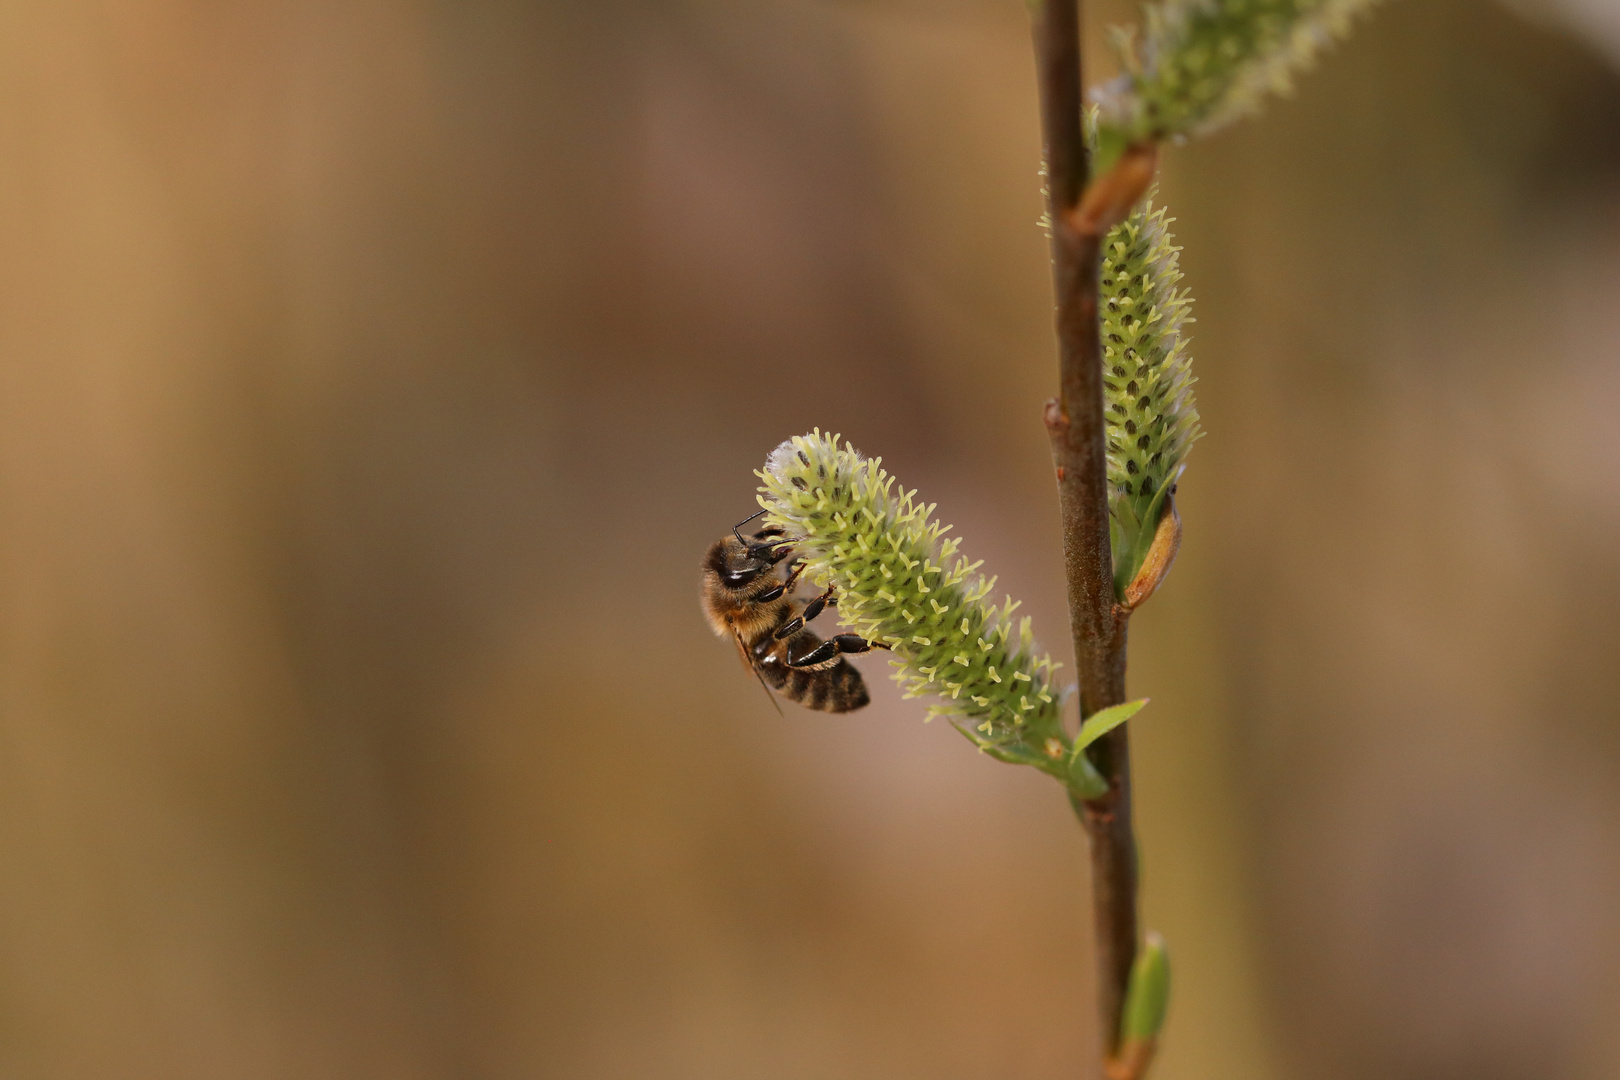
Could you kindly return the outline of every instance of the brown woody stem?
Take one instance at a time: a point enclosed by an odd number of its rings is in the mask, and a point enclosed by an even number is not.
[[[1112,214],[1078,214],[1089,184],[1089,162],[1083,127],[1079,0],[1042,0],[1035,12],[1034,39],[1039,85],[1060,364],[1060,396],[1047,405],[1045,416],[1058,483],[1071,625],[1079,680],[1081,718],[1124,701],[1128,611],[1116,602],[1110,546],[1098,296],[1099,246]],[[1105,795],[1089,801],[1072,800],[1090,840],[1095,928],[1104,1060],[1098,1063],[1097,1076],[1117,1052],[1124,998],[1137,947],[1137,861],[1131,819],[1128,727],[1122,724],[1100,739],[1091,750],[1093,762],[1110,787]]]

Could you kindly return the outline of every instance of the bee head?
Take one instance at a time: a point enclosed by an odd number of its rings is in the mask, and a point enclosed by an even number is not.
[[[744,590],[788,556],[798,539],[783,537],[783,530],[772,527],[763,530],[746,539],[736,535],[728,536],[712,545],[704,567],[715,574],[721,586],[729,590]]]

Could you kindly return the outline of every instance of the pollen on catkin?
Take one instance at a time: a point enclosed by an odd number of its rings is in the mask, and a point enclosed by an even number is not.
[[[802,539],[795,550],[812,580],[835,587],[839,622],[857,634],[889,646],[905,696],[932,695],[940,699],[931,712],[947,716],[976,744],[1000,759],[1037,764],[1053,761],[1043,748],[1051,737],[1069,745],[1060,723],[1063,692],[1054,685],[1053,672],[1060,666],[1035,649],[1029,618],[1013,622],[1017,602],[985,603],[996,581],[976,572],[981,564],[959,554],[960,539],[943,537],[950,527],[931,520],[934,506],[921,503],[873,460],[820,430],[782,442],[761,472],[760,501],[770,521]]]
[[[1122,593],[1146,557],[1169,490],[1179,475],[1191,445],[1201,434],[1193,396],[1185,324],[1190,322],[1191,297],[1175,288],[1182,276],[1163,207],[1154,209],[1150,197],[1105,237],[1099,276],[1108,474],[1116,591]]]
[[[1103,126],[1119,135],[1123,143],[1207,133],[1232,120],[1256,111],[1267,93],[1285,94],[1291,90],[1294,76],[1309,67],[1320,52],[1347,33],[1353,17],[1379,0],[1160,0],[1145,7],[1145,36],[1139,50],[1132,34],[1115,36],[1125,73],[1099,94]]]

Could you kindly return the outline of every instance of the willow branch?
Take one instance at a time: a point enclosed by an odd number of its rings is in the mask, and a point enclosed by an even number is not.
[[[1072,636],[1077,663],[1082,717],[1124,701],[1128,611],[1116,603],[1110,550],[1105,433],[1098,309],[1098,268],[1105,223],[1095,214],[1080,212],[1090,178],[1082,111],[1082,76],[1078,0],[1045,0],[1036,10],[1034,27],[1050,226],[1060,373],[1059,398],[1048,403],[1045,414],[1058,484]],[[1110,786],[1106,795],[1074,805],[1090,839],[1101,1024],[1106,1057],[1116,1052],[1126,988],[1137,947],[1137,867],[1132,827],[1127,726],[1119,726],[1093,746],[1093,761]]]

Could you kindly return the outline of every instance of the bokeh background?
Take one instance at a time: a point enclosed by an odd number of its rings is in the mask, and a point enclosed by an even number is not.
[[[1018,0],[458,0],[25,0],[0,6],[0,1078],[401,1078],[1029,1080],[1079,1076],[1095,1047],[1083,838],[1051,782],[980,758],[864,661],[877,701],[852,717],[774,711],[697,613],[697,563],[706,545],[752,508],[752,471],[780,439],[818,425],[840,431],[924,493],[1067,653],[1054,493],[1039,412],[1055,381],[1027,16]],[[1187,540],[1172,578],[1133,624],[1131,687],[1154,701],[1134,727],[1147,920],[1171,941],[1177,983],[1160,1080],[1599,1080],[1620,1074],[1620,10],[1607,0],[1398,0],[1261,119],[1166,155],[1163,180],[1197,303],[1194,351],[1206,431],[1181,486]],[[1092,73],[1110,70],[1100,28],[1132,15],[1122,2],[1088,12]]]

